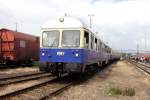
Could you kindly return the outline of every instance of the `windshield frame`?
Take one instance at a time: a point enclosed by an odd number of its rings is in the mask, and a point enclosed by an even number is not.
[[[54,46],[54,48],[59,47],[60,35],[60,30],[46,30],[42,32],[42,46],[45,47],[49,47],[53,48]],[[58,41],[57,42],[57,46],[53,45],[49,46],[50,45],[44,45],[44,41],[43,36],[44,32],[53,32],[54,31],[58,32],[58,36],[57,37]]]
[[[68,48],[66,47],[71,48],[75,48],[80,47],[80,42],[81,40],[80,39],[81,35],[81,31],[76,29],[71,30],[73,29],[69,29],[67,30],[62,30],[61,34],[62,32],[61,41],[61,47]],[[79,31],[79,37],[78,42],[79,44],[76,46],[63,46],[63,32],[65,31]]]

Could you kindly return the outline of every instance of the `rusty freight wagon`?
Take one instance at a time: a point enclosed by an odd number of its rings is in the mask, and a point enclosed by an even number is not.
[[[39,37],[23,33],[14,31],[12,30],[6,29],[2,28],[4,29],[0,29],[0,63],[10,64],[13,63],[26,63],[31,61],[32,60],[38,60],[38,56],[39,42]]]

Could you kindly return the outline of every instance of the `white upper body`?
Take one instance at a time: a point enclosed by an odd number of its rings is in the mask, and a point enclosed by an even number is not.
[[[65,16],[66,17],[61,17],[50,20],[45,23],[42,27],[42,29],[55,29],[58,28],[56,29],[61,28],[81,28],[86,27],[86,25],[78,19],[73,17],[69,17]]]

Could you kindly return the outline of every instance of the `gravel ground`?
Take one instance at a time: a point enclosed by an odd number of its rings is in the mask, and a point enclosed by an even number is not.
[[[53,100],[150,100],[150,76],[147,75],[140,71],[133,65],[125,61],[119,61],[115,63],[114,63],[106,69],[98,73],[84,83],[81,83],[72,87],[55,97],[51,98]],[[130,88],[134,88],[135,92],[135,95],[133,96],[125,96],[121,95],[117,96],[112,96],[108,95],[106,91],[107,91],[112,87],[116,87],[121,89]]]

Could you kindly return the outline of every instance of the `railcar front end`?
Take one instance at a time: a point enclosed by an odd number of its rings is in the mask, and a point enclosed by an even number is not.
[[[100,65],[107,64],[110,60],[110,58],[111,48],[104,43],[89,29],[79,20],[71,17],[64,17],[62,18],[56,19],[48,21],[42,28],[41,32],[40,45],[40,51],[39,56],[40,58],[39,67],[41,71],[49,71],[52,73],[57,74],[57,75],[65,72],[70,73],[80,73],[84,72],[89,69],[92,64],[92,68],[94,68],[93,64],[94,65],[98,65],[98,68]]]
[[[81,44],[82,44],[81,40],[82,36],[82,30],[80,29],[56,29],[58,30],[51,29],[53,30],[49,29],[48,30],[44,30],[43,29],[41,38],[40,53],[40,61],[39,65],[41,71],[49,71],[55,74],[64,73],[64,72],[71,73],[73,72],[78,73],[82,72],[83,61],[84,49],[83,49]]]

